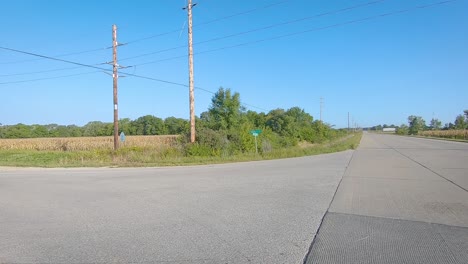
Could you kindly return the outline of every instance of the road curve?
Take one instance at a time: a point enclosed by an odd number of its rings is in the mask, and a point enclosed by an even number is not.
[[[376,134],[364,133],[360,146],[354,153],[352,159],[311,248],[306,263],[449,263],[464,264],[468,262],[468,144],[464,143]]]
[[[339,153],[291,159],[207,166],[163,168],[113,169],[0,169],[0,263],[130,263],[302,263],[308,251],[314,236],[351,158],[353,150]]]

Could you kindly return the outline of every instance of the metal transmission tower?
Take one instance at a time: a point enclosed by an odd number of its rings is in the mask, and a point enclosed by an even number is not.
[[[192,9],[197,3],[192,4],[192,0],[188,0],[188,6],[183,9],[188,11],[188,45],[189,67],[189,92],[190,114],[190,143],[194,143],[196,138],[195,119],[195,109],[194,105],[195,101],[194,96],[194,79],[193,74],[194,76],[193,67],[193,52],[192,29]]]

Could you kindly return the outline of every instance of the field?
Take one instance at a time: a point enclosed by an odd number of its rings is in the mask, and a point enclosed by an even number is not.
[[[177,136],[127,136],[126,143],[122,144],[118,151],[113,151],[113,137],[75,138],[50,138],[28,139],[0,139],[0,166],[47,167],[97,167],[110,166],[114,167],[137,166],[164,166],[205,164],[286,158],[320,154],[355,149],[359,144],[362,133],[353,133],[353,134],[318,144],[312,144],[286,148],[274,149],[266,153],[241,153],[229,156],[216,157],[204,156],[194,156],[187,154],[184,143],[180,142]]]
[[[468,130],[430,130],[428,131],[422,131],[418,133],[419,136],[432,137],[444,138],[449,139],[468,139]]]
[[[84,151],[107,150],[113,150],[113,136],[109,137],[91,137],[47,138],[10,139],[0,139],[0,150],[25,150],[48,151]],[[163,136],[126,136],[125,142],[119,144],[124,148],[153,149],[157,149],[164,147],[173,146],[177,141],[178,136],[172,135],[167,135]]]

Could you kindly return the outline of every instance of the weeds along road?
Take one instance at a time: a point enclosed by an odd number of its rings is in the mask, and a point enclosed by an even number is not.
[[[207,166],[160,168],[112,169],[0,169],[0,263],[94,263],[98,262],[197,263],[302,263],[308,251],[315,234],[351,158],[353,150],[339,153],[291,159]]]

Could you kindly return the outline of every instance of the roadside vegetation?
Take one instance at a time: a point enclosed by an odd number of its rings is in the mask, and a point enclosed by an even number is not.
[[[399,126],[391,125],[380,125],[372,127],[368,129],[369,131],[380,132],[387,128],[395,128],[396,134],[401,135],[409,135],[426,137],[459,140],[463,141],[468,140],[468,110],[464,110],[464,114],[457,115],[453,123],[446,123],[443,127],[441,121],[435,118],[432,118],[428,126],[425,120],[420,116],[412,115],[408,117],[408,125],[404,124]]]
[[[465,130],[432,130],[422,131],[418,133],[419,136],[430,137],[438,138],[451,139],[455,139],[464,140],[468,139],[468,130],[464,129]]]
[[[220,88],[213,97],[211,107],[197,119],[197,140],[194,144],[188,141],[189,122],[183,119],[171,117],[164,119],[148,115],[135,120],[125,119],[120,120],[120,130],[127,135],[117,151],[113,150],[112,123],[91,122],[82,127],[75,126],[43,125],[29,125],[0,126],[0,166],[31,166],[54,167],[97,166],[154,166],[216,163],[283,158],[334,152],[357,148],[360,141],[361,133],[350,133],[346,130],[332,129],[330,125],[317,120],[297,106],[287,109],[275,109],[265,113],[258,113],[254,111],[246,111],[240,102],[240,95],[228,89]],[[257,149],[255,149],[255,137],[251,134],[251,130],[262,130],[257,139]]]

